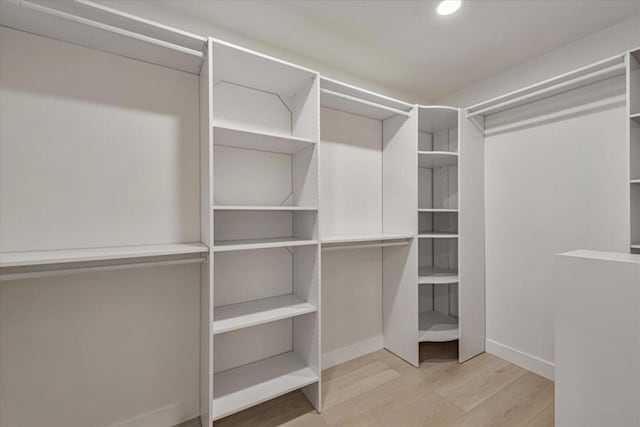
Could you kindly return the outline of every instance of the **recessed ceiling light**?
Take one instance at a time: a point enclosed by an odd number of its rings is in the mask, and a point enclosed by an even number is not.
[[[438,14],[443,15],[449,15],[455,13],[461,6],[463,0],[444,0],[439,3],[437,10]]]

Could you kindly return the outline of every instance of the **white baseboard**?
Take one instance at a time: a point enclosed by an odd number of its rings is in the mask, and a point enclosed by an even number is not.
[[[193,398],[145,413],[115,424],[111,427],[171,427],[199,416],[199,396],[194,396]]]
[[[485,351],[489,353],[521,367],[553,381],[554,379],[554,364],[550,362],[500,343],[486,338],[485,347]]]
[[[365,355],[384,348],[384,344],[383,335],[378,336],[361,341],[355,343],[323,354],[322,357],[322,368],[323,370],[340,364]]]

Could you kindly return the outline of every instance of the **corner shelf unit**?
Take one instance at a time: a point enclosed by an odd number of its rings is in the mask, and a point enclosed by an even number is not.
[[[437,342],[459,340],[458,321],[458,290],[459,276],[458,272],[459,202],[458,198],[459,130],[459,111],[453,107],[418,107],[418,150],[417,154],[419,203],[417,215],[419,248],[418,253],[418,342]]]
[[[629,190],[630,198],[630,252],[636,254],[640,254],[640,246],[636,243],[640,242],[640,49],[628,52],[627,59],[627,113],[629,118],[627,131],[630,157],[629,161],[630,179],[630,186]]]
[[[212,177],[213,267],[211,285],[212,297],[210,335],[212,352],[209,356],[212,369],[209,423],[290,391],[301,389],[317,410],[321,409],[320,374],[320,244],[318,233],[317,143],[319,139],[319,77],[316,72],[214,39],[209,43],[212,57],[209,85],[212,94],[211,115]]]

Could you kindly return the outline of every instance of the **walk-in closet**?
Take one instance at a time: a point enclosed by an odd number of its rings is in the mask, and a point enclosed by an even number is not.
[[[640,418],[633,392],[640,386],[636,333],[640,255],[640,3],[636,0],[593,1],[357,0],[245,0],[0,0],[0,427],[236,427],[439,426],[634,427]]]

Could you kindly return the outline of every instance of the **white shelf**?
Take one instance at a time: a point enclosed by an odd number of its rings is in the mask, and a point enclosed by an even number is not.
[[[440,208],[420,208],[419,207],[418,212],[435,213],[458,213],[460,209],[454,208],[456,209]]]
[[[0,2],[0,24],[39,35],[155,64],[161,65],[195,74],[199,74],[203,58],[203,51],[207,41],[205,37],[179,30],[93,2],[23,0],[19,2]]]
[[[413,105],[399,100],[382,95],[360,88],[325,77],[321,77],[321,89],[325,89],[346,95],[376,104],[391,108],[394,110],[409,111],[413,108]]]
[[[436,151],[418,151],[418,166],[421,168],[436,168],[448,166],[454,166],[458,164],[459,153]]]
[[[633,184],[640,184],[640,179],[634,179],[636,180],[631,180],[630,183]]]
[[[254,206],[232,205],[216,205],[212,208],[217,211],[316,211],[319,209],[317,207],[297,206]]]
[[[420,233],[417,238],[458,238],[458,234],[456,233],[433,232],[432,232],[428,232],[424,233]]]
[[[424,267],[419,269],[419,273],[418,284],[450,284],[459,282],[459,278],[458,271],[454,270],[449,270],[440,268],[428,267]]]
[[[313,140],[299,137],[260,131],[256,130],[214,125],[214,131],[213,140],[215,145],[258,150],[272,152],[292,154],[316,144]]]
[[[640,244],[631,244],[631,249],[640,249]]]
[[[214,308],[213,334],[219,334],[266,323],[310,313],[317,311],[317,307],[301,299],[295,295],[289,294],[241,303],[217,307]]]
[[[216,420],[276,397],[298,389],[318,381],[318,376],[299,358],[292,351],[283,354],[219,373],[214,375],[213,419]]]
[[[96,248],[40,251],[4,252],[0,253],[0,267],[15,267],[84,262],[119,260],[138,258],[193,254],[198,254],[208,252],[208,247],[200,243],[184,243],[180,244],[169,244]]]
[[[396,115],[409,116],[408,112],[370,101],[327,89],[321,89],[321,105],[333,109],[361,116],[379,120],[383,120]]]
[[[413,235],[409,234],[389,233],[372,233],[370,234],[339,235],[333,236],[329,236],[321,238],[322,244],[335,244],[346,243],[369,242],[396,240],[405,240],[413,238]]]
[[[639,125],[640,125],[640,113],[630,114],[630,119],[632,120]]]
[[[427,311],[419,314],[419,342],[444,342],[456,340],[459,338],[459,334],[458,319],[436,311]]]
[[[305,88],[318,74],[314,71],[223,41],[214,38],[212,46],[214,60],[213,81],[214,86],[222,81],[280,95],[282,97],[292,97]]]
[[[617,56],[583,67],[552,78],[480,103],[466,108],[466,118],[477,116],[486,116],[520,106],[586,86],[624,74],[626,69],[625,58],[622,54]]]
[[[301,246],[305,246],[318,244],[318,240],[304,239],[289,237],[282,238],[254,239],[249,239],[226,241],[218,241],[214,242],[213,252],[233,251],[262,249]]]

